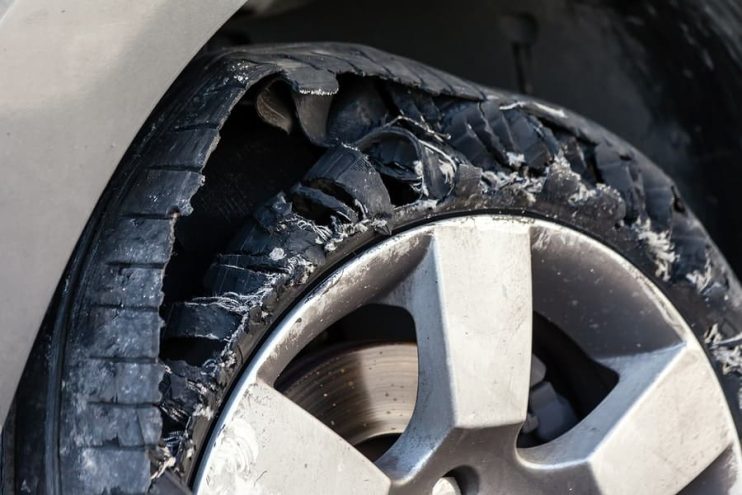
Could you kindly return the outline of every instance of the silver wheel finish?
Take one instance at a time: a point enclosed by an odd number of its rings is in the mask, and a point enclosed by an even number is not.
[[[227,404],[204,455],[195,486],[197,493],[458,493],[461,483],[449,474],[466,469],[467,485],[482,493],[677,493],[717,459],[724,455],[723,485],[731,492],[741,488],[738,471],[741,459],[738,438],[725,397],[701,346],[675,308],[635,267],[597,241],[560,225],[538,220],[500,216],[469,216],[439,221],[401,233],[375,246],[338,269],[297,305],[271,334],[244,373]],[[419,366],[417,400],[408,426],[390,449],[374,464],[325,424],[274,388],[277,377],[303,348],[332,323],[371,301],[404,307],[415,320]],[[534,310],[557,325],[593,359],[619,374],[618,384],[591,413],[561,437],[538,447],[517,450],[515,440],[526,418],[531,367],[531,323]]]

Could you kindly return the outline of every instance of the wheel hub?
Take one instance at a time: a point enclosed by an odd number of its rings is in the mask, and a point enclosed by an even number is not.
[[[203,459],[195,487],[199,493],[497,493],[611,492],[618,487],[629,492],[676,493],[701,475],[718,459],[724,458],[727,488],[737,481],[740,463],[739,442],[726,401],[704,352],[676,310],[645,277],[614,252],[586,236],[548,222],[509,217],[479,216],[438,221],[397,235],[348,262],[304,298],[278,326],[249,365],[228,402]],[[588,416],[542,445],[518,449],[516,439],[528,424],[533,372],[532,339],[534,312],[560,328],[591,358],[619,375],[618,383]],[[281,389],[276,382],[302,349],[334,321],[371,302],[405,308],[414,318],[418,344],[383,345],[384,358],[378,346],[349,350],[318,362]],[[392,445],[377,452],[363,451],[366,443],[401,432]]]

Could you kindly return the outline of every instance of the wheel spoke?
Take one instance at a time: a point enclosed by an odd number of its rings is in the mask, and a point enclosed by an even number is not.
[[[465,229],[439,226],[435,229],[428,253],[405,284],[389,296],[389,300],[406,307],[412,314],[416,323],[420,372],[416,407],[410,424],[399,440],[378,464],[394,478],[409,478],[446,443],[471,452],[476,439],[477,449],[490,451],[495,440],[481,434],[505,426],[509,433],[511,451],[518,427],[526,418],[530,371],[532,310],[531,305],[530,244],[528,226],[520,224],[497,225],[485,218],[471,219]]]
[[[733,433],[725,426],[729,419],[724,408],[724,398],[702,351],[694,343],[646,355],[618,358],[611,366],[621,372],[621,381],[595,411],[567,434],[551,443],[526,453],[525,458],[536,463],[546,476],[542,480],[545,486],[558,486],[559,482],[578,479],[593,486],[595,490],[607,493],[619,487],[626,493],[676,493],[694,479],[735,441]]]
[[[317,419],[271,387],[260,381],[248,386],[232,418],[219,433],[214,445],[205,476],[201,481],[199,493],[271,493],[302,494],[306,493],[345,494],[352,485],[354,493],[372,494],[376,495],[388,493],[390,481],[376,466],[348,443]]]

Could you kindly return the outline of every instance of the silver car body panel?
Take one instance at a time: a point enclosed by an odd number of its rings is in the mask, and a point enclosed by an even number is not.
[[[184,67],[213,34],[244,4],[244,0],[149,0],[143,3],[108,0],[68,0],[60,3],[47,0],[0,0],[0,247],[0,398],[0,421],[4,420],[29,352],[54,291],[83,228],[117,164],[151,111]]]

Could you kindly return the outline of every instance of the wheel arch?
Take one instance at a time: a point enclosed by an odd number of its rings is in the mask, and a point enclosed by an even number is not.
[[[207,4],[198,0],[159,0],[155,2],[129,3],[124,10],[118,2],[75,0],[62,5],[46,0],[26,0],[8,4],[4,13],[0,12],[0,167],[0,251],[7,262],[0,264],[0,420],[4,420],[35,337],[61,275],[78,238],[109,179],[146,118],[181,71],[207,41],[243,4],[245,0],[228,0]]]

